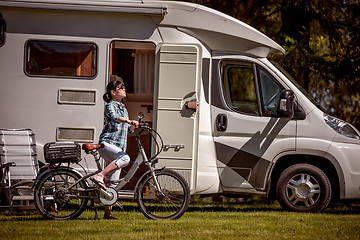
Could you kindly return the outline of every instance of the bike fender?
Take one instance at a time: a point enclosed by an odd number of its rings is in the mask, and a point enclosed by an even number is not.
[[[134,189],[134,197],[136,200],[137,196],[137,190],[140,183],[141,182],[149,175],[151,174],[151,171],[149,170],[143,174],[139,179],[137,182],[137,183]],[[154,169],[155,172],[163,170],[166,167],[158,167]]]

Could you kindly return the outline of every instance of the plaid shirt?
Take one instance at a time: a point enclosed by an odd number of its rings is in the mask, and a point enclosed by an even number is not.
[[[129,124],[125,123],[118,123],[118,118],[121,117],[129,119],[127,111],[124,104],[113,101],[111,101],[105,105],[104,118],[104,127],[101,134],[99,138],[99,142],[107,142],[116,145],[124,151],[126,151],[127,145],[127,137],[129,130]]]

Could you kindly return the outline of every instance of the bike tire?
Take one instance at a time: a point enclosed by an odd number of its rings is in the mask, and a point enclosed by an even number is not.
[[[75,189],[80,188],[85,189],[87,185],[85,181],[81,181],[69,189],[68,190],[64,189],[79,180],[82,177],[77,173],[68,169],[55,169],[43,175],[36,183],[34,191],[34,195],[35,205],[38,211],[44,218],[52,220],[64,220],[77,218],[85,210],[88,201],[86,192],[80,192]]]
[[[151,174],[141,180],[136,191],[137,193],[137,202],[141,211],[147,218],[155,220],[171,220],[180,218],[186,211],[190,203],[190,192],[189,187],[185,179],[178,173],[169,169],[155,170],[155,174],[164,195],[163,196],[157,191],[153,177]]]

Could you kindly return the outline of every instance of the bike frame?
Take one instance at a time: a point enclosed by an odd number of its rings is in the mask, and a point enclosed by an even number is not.
[[[149,169],[149,171],[144,174],[140,177],[139,181],[146,175],[150,172],[153,177],[156,187],[157,190],[163,195],[161,188],[157,180],[155,173],[155,168],[152,167],[151,161],[149,161],[145,153],[145,151],[139,139],[141,135],[145,129],[141,128],[139,132],[136,135],[136,140],[140,151],[136,159],[126,175],[122,178],[116,181],[113,182],[118,184],[114,188],[117,192],[120,190],[131,180],[139,168],[142,163],[144,163]],[[68,187],[68,189],[70,189],[81,181],[82,181],[96,174],[102,170],[102,168],[100,164],[100,159],[101,159],[100,155],[97,150],[90,153],[94,156],[98,169],[98,171],[86,175],[82,177],[77,181],[73,184]],[[100,188],[100,191],[103,192],[106,198],[113,198],[112,194]],[[86,191],[90,191],[88,190],[83,190]]]

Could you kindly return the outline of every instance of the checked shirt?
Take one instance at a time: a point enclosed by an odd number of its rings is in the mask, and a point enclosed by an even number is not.
[[[118,118],[121,117],[129,119],[127,111],[124,104],[113,101],[111,101],[105,105],[104,118],[104,127],[101,134],[99,138],[99,142],[107,142],[115,145],[122,149],[125,153],[127,146],[127,137],[129,130],[129,124],[125,123],[118,123]]]

